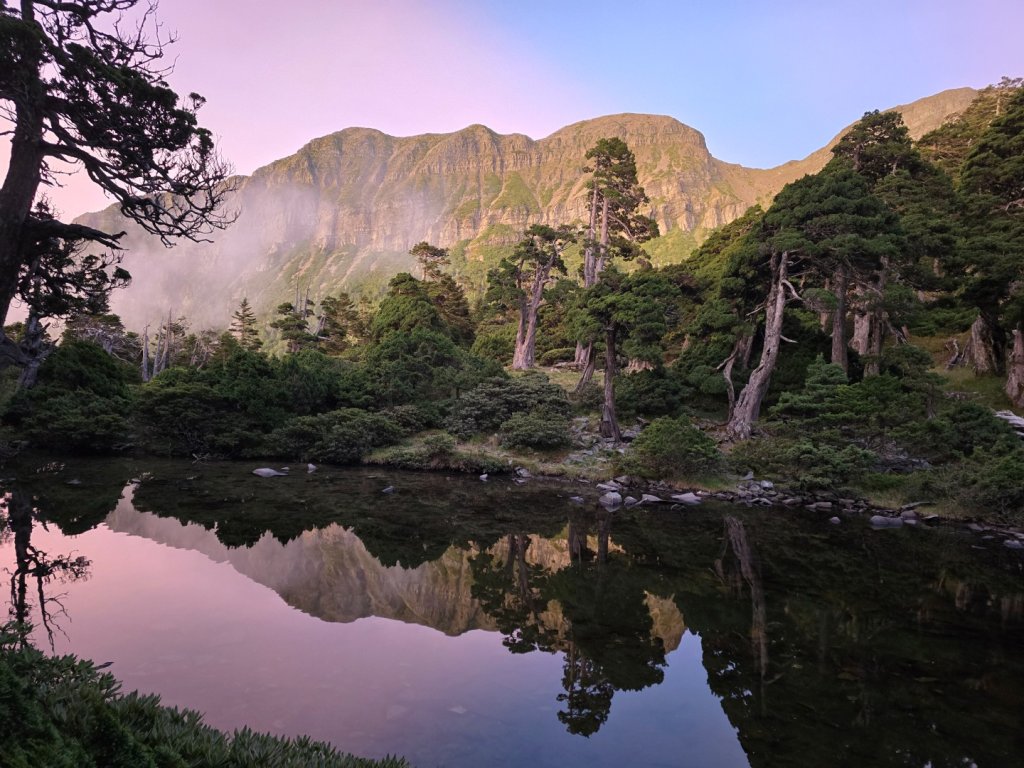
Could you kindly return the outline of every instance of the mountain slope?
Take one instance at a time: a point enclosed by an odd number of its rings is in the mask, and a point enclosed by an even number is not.
[[[709,153],[702,134],[670,117],[623,113],[575,123],[537,141],[520,134],[500,135],[478,124],[454,133],[397,138],[368,128],[351,128],[313,140],[297,152],[239,179],[230,205],[240,214],[236,223],[208,244],[182,244],[169,253],[137,231],[128,232],[126,266],[135,278],[132,287],[114,297],[114,307],[133,328],[166,315],[168,306],[200,326],[223,326],[243,295],[264,313],[292,293],[297,283],[321,296],[341,287],[376,292],[398,271],[412,269],[408,249],[421,239],[452,249],[455,273],[472,288],[480,288],[489,268],[531,223],[561,224],[585,219],[584,153],[601,138],[620,135],[636,155],[639,175],[663,235],[649,249],[657,264],[683,260],[708,231],[736,218],[754,203],[766,204],[788,182],[822,168],[834,141],[806,158],[771,169],[752,169],[718,160]],[[915,138],[936,127],[967,106],[976,92],[966,88],[949,91],[899,107]],[[94,226],[124,229],[115,208],[82,218]]]

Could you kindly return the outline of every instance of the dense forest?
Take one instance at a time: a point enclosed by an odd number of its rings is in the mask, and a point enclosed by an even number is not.
[[[107,311],[107,297],[130,278],[111,259],[89,255],[81,242],[65,237],[38,241],[37,269],[18,285],[29,319],[4,331],[9,339],[20,338],[25,364],[7,371],[4,417],[9,452],[24,447],[90,452],[138,449],[162,455],[340,463],[376,460],[407,467],[499,471],[530,456],[557,461],[582,444],[607,458],[603,471],[684,481],[749,469],[803,489],[840,488],[889,498],[938,500],[991,517],[1020,514],[1024,507],[1024,449],[1014,431],[993,410],[1024,406],[1024,320],[1021,285],[1024,244],[1024,92],[1018,79],[985,88],[962,116],[913,143],[897,112],[870,112],[841,139],[825,169],[786,186],[767,210],[756,208],[716,232],[687,259],[669,267],[652,268],[642,244],[658,234],[629,146],[615,136],[599,141],[580,161],[588,190],[588,221],[531,227],[488,277],[486,293],[469,297],[448,271],[448,251],[425,242],[412,248],[419,274],[397,274],[377,302],[340,293],[313,300],[317,286],[296,286],[294,299],[261,319],[243,299],[228,330],[195,330],[181,317],[135,334]],[[53,319],[64,321],[59,342],[44,331]]]

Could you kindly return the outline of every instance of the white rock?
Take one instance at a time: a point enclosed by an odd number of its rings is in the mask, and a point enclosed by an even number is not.
[[[252,472],[255,476],[266,478],[282,476],[286,476],[288,472],[281,471],[265,467],[254,469]]]

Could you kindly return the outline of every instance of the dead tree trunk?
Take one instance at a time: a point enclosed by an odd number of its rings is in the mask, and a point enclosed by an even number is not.
[[[1012,345],[1007,367],[1007,380],[1005,388],[1005,392],[1015,407],[1024,407],[1024,332],[1018,327],[1012,331]]]
[[[586,362],[582,371],[580,379],[573,390],[575,394],[580,394],[592,380],[596,367],[596,356],[592,343],[586,346],[587,355]]]
[[[782,324],[785,307],[790,297],[787,291],[793,292],[788,280],[789,251],[772,255],[772,281],[766,305],[764,340],[760,361],[737,399],[727,424],[727,433],[735,439],[749,439],[754,424],[758,418],[762,401],[768,389],[777,361],[782,339]]]
[[[970,338],[964,353],[964,357],[970,364],[975,373],[979,375],[999,373],[999,360],[992,325],[983,314],[979,314],[972,324],[970,331]]]
[[[584,254],[583,275],[585,289],[592,287],[597,281],[597,252],[599,248],[596,238],[597,212],[599,194],[596,184],[592,192],[590,211],[590,217]],[[574,364],[577,369],[585,370],[592,353],[592,345],[577,342],[575,353]],[[577,388],[582,387],[582,378],[580,383]]]
[[[141,346],[141,352],[142,356],[141,363],[141,377],[143,382],[148,382],[151,377],[149,362],[149,342],[148,329],[148,324],[144,329]]]
[[[613,323],[606,327],[606,344],[604,378],[604,393],[600,433],[603,437],[612,439],[616,444],[621,443],[621,434],[616,415],[614,397],[614,384],[616,345],[616,327]]]
[[[837,270],[835,277],[835,284],[834,291],[836,299],[836,307],[832,314],[832,331],[831,360],[832,364],[839,365],[845,373],[849,372],[846,329],[847,311],[848,274],[846,265],[842,263]]]
[[[19,377],[18,388],[31,388],[36,382],[40,366],[53,348],[44,342],[45,329],[34,310],[30,310],[25,323],[24,338],[22,345],[26,360],[26,364]]]
[[[520,318],[513,360],[513,369],[518,370],[532,369],[535,365],[535,351],[539,310],[543,302],[543,292],[553,265],[553,257],[550,264],[538,264],[535,272],[529,296],[520,300]]]

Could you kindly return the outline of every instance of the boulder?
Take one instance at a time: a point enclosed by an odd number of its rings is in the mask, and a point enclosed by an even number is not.
[[[641,495],[640,504],[658,503],[664,501],[659,497],[652,494],[646,494],[646,493]]]
[[[599,502],[604,506],[610,508],[617,507],[621,505],[623,501],[621,494],[615,491],[608,491],[600,497]]]
[[[635,497],[631,496],[626,496],[623,502],[626,507],[630,507],[635,506],[639,503]]]
[[[606,491],[620,491],[622,487],[620,484],[614,481],[609,481],[607,482],[603,482],[596,485],[597,488]]]

